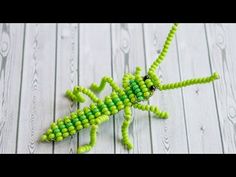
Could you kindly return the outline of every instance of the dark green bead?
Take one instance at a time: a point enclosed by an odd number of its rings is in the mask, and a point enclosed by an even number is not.
[[[76,124],[76,122],[80,121],[78,120],[80,119],[76,118],[71,121],[73,122],[71,123]]]
[[[127,97],[128,96],[124,95],[120,97],[122,98],[121,99],[122,101],[126,99]]]
[[[145,98],[142,97],[138,97],[138,101],[141,101]]]
[[[103,104],[99,106],[100,111],[101,110],[107,106],[104,104]]]
[[[94,114],[100,111],[96,108],[91,111],[94,113]]]
[[[55,134],[61,131],[57,128],[58,129],[54,129],[53,131]]]
[[[118,101],[119,103],[120,99],[118,98],[116,98],[113,100],[114,104],[117,104]]]
[[[68,128],[74,124],[70,123],[72,122],[68,123],[66,125],[67,129]]]
[[[138,88],[140,87],[137,85],[136,85],[131,88],[134,90]]]
[[[110,103],[109,102],[107,106],[110,107],[115,105],[113,104],[115,103],[111,102]]]
[[[135,80],[130,80],[131,85],[133,83],[135,83]]]
[[[138,92],[140,93],[137,93],[138,98],[139,97],[143,95],[142,92]]]
[[[139,93],[140,92],[142,91],[138,88],[139,89],[134,90],[135,94]]]
[[[87,111],[86,115],[85,113],[86,117],[88,117],[93,114],[92,113],[90,110],[88,113]]]
[[[85,117],[87,116],[83,115],[79,117],[80,121],[81,121],[87,118]]]
[[[59,128],[62,129],[66,127],[64,124],[62,125],[60,125]]]

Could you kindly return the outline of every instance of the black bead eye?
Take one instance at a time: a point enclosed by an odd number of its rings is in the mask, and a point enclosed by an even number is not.
[[[144,76],[143,79],[144,81],[150,78],[149,77],[148,75]]]
[[[152,91],[155,91],[156,89],[156,87],[155,86],[151,86],[149,89]]]

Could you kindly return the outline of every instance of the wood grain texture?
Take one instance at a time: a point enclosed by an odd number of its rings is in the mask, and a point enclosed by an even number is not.
[[[0,24],[0,153],[15,153],[16,147],[17,125],[18,114],[20,94],[21,75],[22,63],[23,40],[24,36],[24,24]]]
[[[221,129],[224,148],[224,153],[236,153],[236,59],[235,61],[236,55],[235,47],[236,45],[236,28],[235,24],[207,24],[206,26],[208,43],[210,55],[211,67],[213,71],[217,71],[220,76],[220,80],[214,83],[215,94],[216,94],[217,105],[219,117]]]
[[[58,24],[57,47],[57,60],[56,87],[55,91],[56,93],[55,106],[56,104],[55,111],[55,119],[62,118],[77,109],[77,104],[72,102],[64,96],[67,89],[71,89],[72,90],[74,86],[78,85],[78,24]],[[77,147],[77,135],[74,135],[73,137],[65,139],[64,141],[55,144],[54,153],[76,153]]]
[[[56,24],[27,24],[26,29],[25,45],[24,58],[23,75],[22,86],[20,116],[19,125],[18,146],[17,153],[52,153],[52,143],[38,143],[39,139],[42,133],[44,133],[49,126],[53,120],[54,100],[54,90],[55,68],[56,34]]]
[[[183,89],[183,94],[185,111],[187,126],[187,131],[189,142],[189,147],[190,153],[222,153],[222,147],[219,126],[216,109],[213,88],[213,84],[206,84],[204,85],[198,85],[187,87]],[[202,24],[181,24],[178,31],[177,36],[179,58],[179,62],[181,74],[181,80],[183,80],[198,77],[202,77],[211,75],[210,67],[209,62],[209,55],[208,53],[204,25]]]
[[[181,89],[174,90],[166,91],[161,92],[157,90],[150,100],[150,105],[156,105],[163,111],[167,111],[169,114],[169,118],[166,120],[159,119],[151,112],[151,125],[152,135],[153,149],[153,153],[188,153],[188,146],[186,133],[185,118],[182,98]],[[144,24],[145,39],[145,43],[147,64],[147,70],[158,56],[163,46],[169,31],[171,27],[171,24]],[[165,59],[158,68],[156,72],[163,84],[180,81],[180,77],[178,63],[178,59],[176,45],[176,41],[175,38],[171,44],[168,54]]]
[[[113,74],[114,80],[122,87],[122,79],[125,73],[134,73],[135,68],[139,66],[143,68],[142,74],[145,75],[145,63],[144,46],[142,26],[141,24],[112,24],[112,49],[113,57],[112,55],[113,61]],[[148,113],[133,109],[132,114],[132,118],[133,120],[129,128],[129,134],[130,138],[133,143],[134,147],[131,151],[128,152],[123,146],[121,140],[122,136],[121,135],[121,126],[124,119],[124,115],[123,111],[119,112],[115,117],[116,153],[147,153],[151,153],[151,147],[150,126],[149,122]]]
[[[80,46],[79,61],[79,85],[86,87],[90,87],[91,83],[95,82],[100,83],[101,78],[104,76],[111,76],[111,47],[110,32],[110,28],[109,24],[80,24],[80,41],[79,48]],[[112,116],[109,121],[102,124],[99,128],[97,136],[97,145],[88,153],[114,153],[114,144],[113,123]],[[79,134],[79,145],[81,145],[89,143],[89,129],[84,129]],[[102,98],[107,95],[111,94],[111,89],[109,85],[107,85],[105,90],[100,93],[98,97]],[[80,108],[88,105],[92,102],[87,98],[86,103],[80,104]]]

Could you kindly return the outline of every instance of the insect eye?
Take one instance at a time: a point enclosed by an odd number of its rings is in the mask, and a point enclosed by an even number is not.
[[[143,79],[144,81],[150,78],[149,77],[148,75],[144,76]]]
[[[156,87],[155,86],[151,86],[149,89],[152,91],[155,91],[156,89]]]

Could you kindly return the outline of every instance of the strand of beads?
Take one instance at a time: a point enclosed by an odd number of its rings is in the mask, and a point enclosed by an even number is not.
[[[83,153],[91,150],[93,146],[94,147],[96,143],[96,135],[98,127],[96,125],[92,125],[91,127],[90,136],[90,143],[82,146],[78,148],[77,152],[79,153]]]
[[[155,72],[155,71],[160,63],[163,61],[167,53],[172,40],[176,32],[178,25],[179,24],[174,24],[171,29],[167,37],[162,50],[160,54],[156,60],[154,61],[149,70],[150,73],[150,71]]]
[[[125,107],[124,112],[125,114],[124,115],[125,119],[122,125],[121,130],[122,134],[122,138],[124,145],[126,145],[128,150],[132,149],[133,147],[133,146],[129,139],[128,134],[128,128],[130,123],[131,117],[131,108],[129,107]]]
[[[129,81],[135,79],[135,77],[129,73],[126,73],[123,78],[122,80],[122,84],[123,88],[125,88],[129,86]]]
[[[184,87],[196,84],[203,84],[211,82],[219,78],[219,75],[217,73],[213,73],[213,75],[209,77],[199,78],[198,78],[187,80],[180,82],[174,83],[163,85],[160,87],[160,90],[164,90],[173,89]]]
[[[100,92],[105,88],[106,83],[109,83],[112,88],[116,91],[119,91],[120,90],[119,86],[115,83],[111,77],[108,77],[106,76],[102,78],[100,85],[98,85],[95,83],[94,82],[91,86],[91,89],[95,91]]]
[[[154,114],[160,118],[164,119],[168,118],[168,113],[166,112],[160,111],[158,107],[156,106],[145,105],[139,104],[135,104],[134,107],[135,108],[139,109],[143,111],[150,111],[154,113]]]

